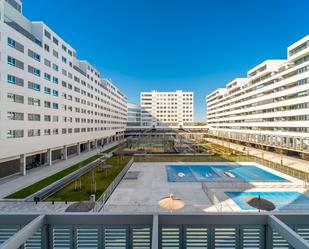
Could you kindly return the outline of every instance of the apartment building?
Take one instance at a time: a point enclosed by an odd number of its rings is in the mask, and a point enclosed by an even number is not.
[[[141,109],[139,105],[132,103],[128,103],[128,115],[127,128],[137,127],[137,128],[141,126]]]
[[[127,120],[127,98],[110,80],[104,79],[96,68],[86,61],[78,60],[75,49],[71,46],[45,24],[41,22],[32,22],[22,15],[22,0],[0,0],[0,119],[0,178],[21,172],[26,175],[26,169],[43,164],[51,165],[53,161],[63,159],[109,142],[122,139]]]
[[[285,150],[290,153],[295,152],[304,157],[308,157],[309,151],[309,35],[288,47],[286,60],[267,60],[248,71],[246,78],[238,78],[227,84],[225,88],[218,89],[206,97],[209,131],[210,135],[251,144],[256,146],[265,148]]]
[[[194,108],[193,107],[194,96],[193,92],[183,92],[182,90],[178,90],[174,92],[159,92],[155,90],[149,92],[141,92],[140,96],[141,110],[141,118],[142,126],[149,127],[155,127],[162,128],[166,127],[177,128],[187,126],[191,126],[193,123]]]

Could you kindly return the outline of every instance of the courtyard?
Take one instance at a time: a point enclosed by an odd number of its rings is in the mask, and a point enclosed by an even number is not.
[[[271,169],[256,163],[248,162],[171,162],[135,162],[131,167],[129,172],[137,172],[137,179],[129,179],[123,178],[106,203],[102,211],[105,212],[126,212],[131,213],[165,212],[169,210],[162,209],[158,204],[160,199],[171,194],[175,195],[183,200],[185,204],[184,208],[176,211],[178,213],[232,212],[256,212],[257,210],[247,208],[244,204],[239,202],[239,194],[248,193],[255,196],[260,194],[272,199],[278,208],[274,211],[281,211],[298,210],[304,213],[309,207],[309,196],[303,181]],[[229,167],[229,172],[234,172],[235,178],[224,177],[224,172],[226,168],[219,174],[217,169],[221,167]],[[284,203],[282,203],[282,195],[290,193],[290,197],[287,197]],[[209,173],[214,166],[217,173]],[[175,173],[170,171],[176,169]],[[269,197],[270,194],[276,197]],[[301,201],[296,200],[301,197]],[[192,172],[193,167],[196,171]],[[245,178],[250,176],[254,178]]]

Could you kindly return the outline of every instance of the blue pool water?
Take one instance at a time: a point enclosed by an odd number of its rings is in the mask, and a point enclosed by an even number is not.
[[[284,209],[296,209],[294,210],[306,209],[306,211],[309,207],[309,198],[301,193],[299,192],[225,192],[225,194],[229,197],[243,210],[252,210],[256,209],[247,204],[246,199],[246,197],[256,197],[261,196],[261,198],[266,199],[274,203],[276,207],[277,210]]]
[[[214,181],[235,180],[240,179],[244,180],[248,182],[288,182],[288,180],[264,170],[258,167],[250,165],[240,165],[236,166],[224,165],[167,165],[166,167],[168,182],[193,182]]]

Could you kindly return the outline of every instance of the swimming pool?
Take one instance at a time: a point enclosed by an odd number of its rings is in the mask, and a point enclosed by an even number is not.
[[[260,197],[268,200],[274,203],[276,207],[277,210],[288,209],[300,210],[307,209],[309,208],[309,198],[301,193],[299,192],[225,192],[226,195],[230,198],[243,210],[257,210],[246,203],[246,197],[258,197],[260,194]]]
[[[227,165],[166,165],[167,178],[169,182],[193,182],[216,181],[235,180],[240,179],[249,182],[287,182],[289,181],[279,176],[252,165],[239,165],[235,166]]]

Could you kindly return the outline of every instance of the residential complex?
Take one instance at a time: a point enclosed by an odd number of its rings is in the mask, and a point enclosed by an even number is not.
[[[154,90],[150,92],[141,92],[140,97],[141,109],[142,107],[141,118],[142,126],[153,128],[151,127],[155,127],[162,128],[167,127],[174,128],[178,128],[186,126],[191,126],[193,123],[194,108],[193,107],[194,96],[193,92],[185,92],[181,90],[178,90],[174,92],[159,92]]]
[[[298,153],[304,157],[308,156],[309,150],[309,35],[300,40],[288,47],[286,60],[267,60],[247,72],[247,78],[238,78],[227,84],[225,88],[218,89],[206,97],[209,132],[210,135],[228,139],[276,149],[285,150]]]
[[[99,71],[88,62],[79,60],[74,49],[43,22],[31,22],[22,15],[22,0],[1,0],[0,5],[0,52],[1,56],[0,65],[1,84],[0,89],[0,178],[20,172],[26,175],[26,169],[35,165],[52,164],[52,161],[65,158],[105,143],[121,139],[127,122],[127,97],[109,80],[103,79]]]

